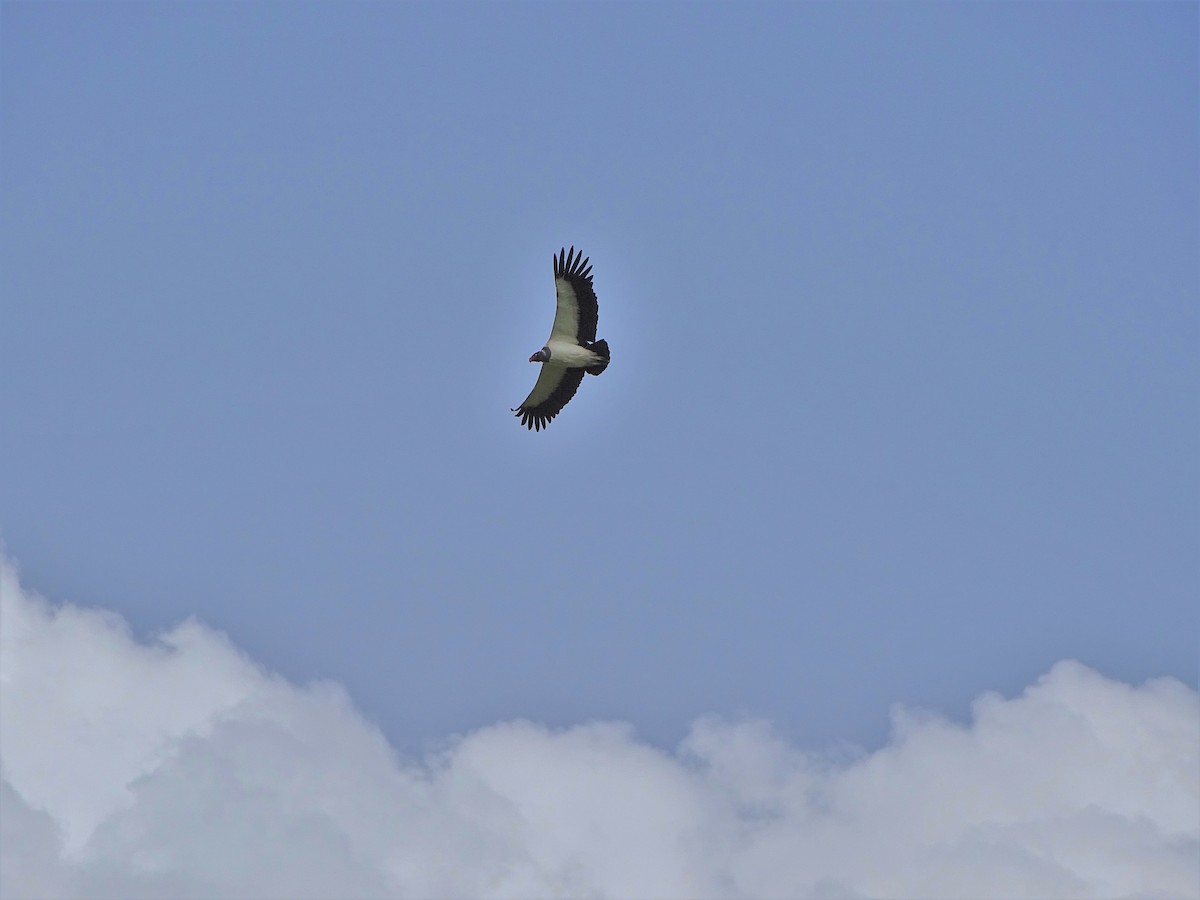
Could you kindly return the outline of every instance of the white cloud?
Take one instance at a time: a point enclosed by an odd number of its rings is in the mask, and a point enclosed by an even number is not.
[[[23,590],[11,565],[0,558],[0,897],[63,897],[927,897],[1200,897],[1200,700],[1192,689],[1170,678],[1130,687],[1071,661],[1060,663],[1018,698],[982,695],[967,726],[900,709],[887,747],[841,761],[789,747],[761,722],[699,721],[673,754],[645,745],[621,724],[592,723],[557,732],[527,721],[484,726],[423,761],[403,761],[335,684],[297,687],[263,670],[216,631],[188,621],[150,645],[136,642],[118,616],[94,610],[52,605]]]

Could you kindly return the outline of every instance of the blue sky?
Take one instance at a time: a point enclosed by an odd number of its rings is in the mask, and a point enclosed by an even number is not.
[[[801,745],[879,744],[896,701],[962,715],[981,690],[1016,691],[1065,658],[1126,682],[1167,674],[1197,684],[1199,423],[1196,4],[4,4],[2,14],[2,313],[0,317],[0,535],[26,586],[54,599],[114,609],[146,636],[194,615],[291,680],[335,679],[401,749],[498,721],[627,721],[651,744],[673,746],[699,714],[762,717]],[[508,411],[528,393],[553,311],[551,253],[571,243],[590,255],[612,367],[587,383],[546,433],[529,434]]]

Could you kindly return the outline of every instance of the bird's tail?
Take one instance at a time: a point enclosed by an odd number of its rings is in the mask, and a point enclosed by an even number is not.
[[[600,375],[607,367],[610,360],[610,353],[607,341],[602,339],[594,342],[589,346],[590,350],[602,357],[602,362],[586,368],[587,373],[594,375]]]

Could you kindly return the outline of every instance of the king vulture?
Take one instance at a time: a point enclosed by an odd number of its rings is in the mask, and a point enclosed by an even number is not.
[[[514,412],[528,429],[540,429],[547,426],[575,394],[585,374],[600,375],[609,364],[609,349],[606,340],[596,340],[598,305],[592,282],[591,267],[581,253],[576,254],[573,245],[568,253],[564,248],[554,259],[554,269],[557,305],[552,331],[546,345],[530,357],[528,361],[542,363],[539,376],[530,394]]]

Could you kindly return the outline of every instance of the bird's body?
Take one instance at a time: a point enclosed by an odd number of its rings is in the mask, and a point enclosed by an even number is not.
[[[589,347],[582,346],[570,341],[551,338],[547,343],[546,348],[550,353],[550,358],[544,365],[581,368],[587,368],[602,363],[607,364],[607,359]]]
[[[574,395],[585,374],[600,375],[609,364],[609,349],[606,341],[595,339],[598,311],[598,305],[592,284],[591,267],[581,253],[576,255],[573,246],[569,253],[564,249],[553,259],[556,291],[556,314],[550,337],[542,349],[530,357],[530,362],[540,362],[542,366],[533,390],[521,405],[514,411],[528,429],[537,430],[546,427]]]

